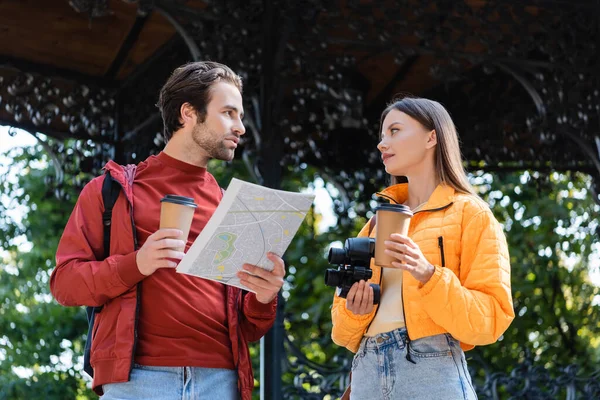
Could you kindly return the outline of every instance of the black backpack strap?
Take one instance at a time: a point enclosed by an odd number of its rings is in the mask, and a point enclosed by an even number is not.
[[[107,170],[102,189],[102,195],[104,207],[104,211],[102,217],[104,232],[103,238],[104,242],[104,258],[107,258],[110,254],[110,240],[112,217],[112,210],[121,191],[121,185],[113,179],[109,172]]]
[[[103,183],[102,190],[102,196],[104,207],[104,211],[102,215],[102,220],[104,232],[103,237],[104,255],[104,259],[110,255],[110,243],[112,216],[112,211],[118,197],[122,189],[120,184],[114,179],[107,170]],[[94,323],[95,319],[95,314],[102,310],[103,306],[94,307],[88,306],[86,309],[88,324],[88,332],[84,350],[84,371],[93,377],[93,370],[90,363],[91,353],[91,347]]]

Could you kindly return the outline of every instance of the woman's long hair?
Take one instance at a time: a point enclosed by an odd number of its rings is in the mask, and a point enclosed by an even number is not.
[[[391,110],[397,110],[406,114],[416,120],[428,131],[435,130],[437,139],[437,143],[435,151],[435,171],[439,181],[452,187],[458,192],[475,194],[475,190],[469,182],[463,166],[458,136],[455,125],[446,109],[438,102],[423,98],[405,97],[392,103],[382,112],[380,123],[380,133],[382,129],[384,119]],[[391,184],[399,183],[397,177],[391,175]]]

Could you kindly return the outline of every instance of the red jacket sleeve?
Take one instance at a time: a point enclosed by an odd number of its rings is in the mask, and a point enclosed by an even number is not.
[[[101,188],[104,177],[98,177],[84,187],[65,228],[59,243],[56,256],[56,267],[53,271],[50,280],[50,288],[53,295],[60,304],[67,306],[101,306],[111,299],[117,297],[135,285],[145,277],[137,268],[135,252],[124,255],[113,255],[102,261],[97,261],[103,259],[103,232],[102,213],[104,209],[101,194]]]
[[[240,321],[241,329],[243,330],[246,340],[252,342],[257,341],[263,337],[273,325],[276,316],[277,302],[277,295],[274,300],[267,304],[264,304],[258,301],[255,294],[251,292],[243,292],[243,315]]]

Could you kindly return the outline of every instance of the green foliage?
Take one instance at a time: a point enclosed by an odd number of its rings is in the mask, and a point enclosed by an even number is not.
[[[63,189],[70,199],[58,201],[48,183],[50,174],[54,174],[54,169],[46,167],[49,162],[38,147],[15,149],[8,155],[13,161],[9,172],[0,178],[2,193],[12,199],[8,206],[0,205],[0,242],[5,254],[0,270],[0,370],[0,399],[65,399],[91,395],[81,370],[81,361],[77,359],[82,353],[87,324],[84,309],[60,307],[52,298],[49,289],[49,279],[51,271],[55,264],[54,257],[59,238],[73,207],[76,194],[72,186],[65,185]],[[14,220],[14,210],[19,205],[28,212],[20,224]],[[26,245],[18,246],[26,241],[31,243],[31,249]],[[14,172],[19,178],[14,179]]]
[[[545,175],[531,172],[496,175],[476,174],[471,178],[505,227],[511,253],[515,310],[518,316],[498,343],[476,349],[467,355],[482,360],[496,371],[510,372],[530,351],[538,364],[553,371],[574,362],[587,370],[594,369],[600,360],[598,332],[600,328],[599,302],[600,290],[589,281],[590,258],[598,248],[598,208],[587,191],[591,178],[579,173]],[[13,151],[11,168],[20,173],[18,179],[12,181],[9,173],[0,178],[3,194],[13,199],[8,207],[0,206],[0,242],[5,255],[0,270],[0,399],[82,399],[95,397],[88,388],[89,380],[82,372],[81,357],[87,325],[84,309],[60,307],[50,296],[49,279],[57,243],[77,196],[77,190],[69,179],[62,187],[70,200],[56,200],[47,179],[54,172],[39,147]],[[327,265],[326,254],[331,243],[355,236],[366,220],[365,213],[371,206],[367,204],[356,204],[354,210],[344,210],[344,215],[359,215],[323,232],[319,231],[321,216],[314,211],[309,214],[286,254],[287,274],[283,294],[286,299],[285,322],[288,336],[303,352],[309,360],[334,367],[351,353],[331,343],[330,307],[334,289],[324,285],[323,275]],[[304,190],[311,187],[320,176],[318,171],[307,167],[287,170],[282,186],[287,190]],[[243,162],[239,160],[231,163],[211,163],[209,168],[224,188],[233,176],[252,181]],[[22,222],[15,221],[10,211],[18,203],[28,211]],[[287,367],[284,371],[284,385],[291,385],[297,377],[296,371]],[[251,349],[257,380],[259,347],[255,343]],[[87,181],[90,177],[78,176],[76,180]],[[305,382],[306,389],[319,390]],[[296,357],[289,355],[288,362],[294,362]]]
[[[483,196],[490,204],[496,216],[505,226],[511,256],[513,295],[516,318],[502,339],[496,344],[474,350],[489,364],[506,371],[519,362],[530,352],[537,364],[553,371],[573,363],[588,371],[596,369],[600,360],[599,343],[596,333],[600,331],[600,288],[590,281],[591,263],[592,257],[598,257],[598,235],[599,229],[597,217],[600,208],[594,204],[589,188],[591,181],[590,177],[582,173],[552,174],[546,175],[535,172],[526,172],[522,174],[509,174],[493,177],[482,175],[473,180],[482,184]]]

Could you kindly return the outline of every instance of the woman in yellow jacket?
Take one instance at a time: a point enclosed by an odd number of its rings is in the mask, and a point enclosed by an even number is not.
[[[447,111],[437,102],[420,98],[404,98],[386,107],[381,117],[381,139],[378,145],[386,171],[392,178],[392,185],[378,195],[394,203],[408,205],[413,212],[408,236],[393,233],[386,242],[386,252],[395,258],[391,268],[380,268],[371,261],[373,276],[369,283],[363,281],[354,284],[345,298],[335,296],[332,309],[332,341],[356,353],[352,365],[351,400],[398,399],[477,399],[462,351],[495,342],[509,326],[514,317],[511,295],[509,257],[506,240],[501,227],[486,204],[477,196],[468,181],[463,168],[456,129]],[[377,306],[373,306],[373,290],[368,283],[381,284],[381,300]],[[374,236],[373,222],[362,228],[359,236]]]

